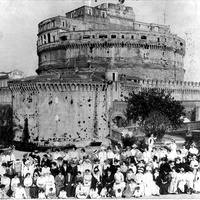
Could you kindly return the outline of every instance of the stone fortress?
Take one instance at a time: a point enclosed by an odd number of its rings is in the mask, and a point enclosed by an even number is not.
[[[119,121],[124,118],[124,110],[126,106],[124,99],[132,90],[137,91],[154,87],[165,90],[167,92],[171,92],[175,99],[183,102],[189,118],[193,117],[193,120],[199,120],[200,116],[199,110],[200,104],[200,83],[188,82],[184,82],[184,69],[185,41],[176,35],[171,33],[169,26],[136,21],[133,9],[122,4],[117,4],[105,3],[95,7],[83,6],[67,13],[63,16],[58,16],[42,21],[38,26],[38,31],[37,52],[39,60],[38,68],[36,71],[38,75],[19,79],[14,79],[9,82],[6,95],[9,95],[11,103],[13,107],[13,113],[15,140],[19,142],[22,138],[25,125],[29,128],[30,142],[43,146],[63,145],[93,140],[102,141],[112,132],[113,120],[120,126]],[[1,91],[0,96],[5,96],[5,92]]]

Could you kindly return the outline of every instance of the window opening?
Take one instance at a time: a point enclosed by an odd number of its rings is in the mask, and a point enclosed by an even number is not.
[[[111,38],[116,38],[116,35],[111,35]]]
[[[145,39],[146,41],[147,37],[143,35],[142,37],[141,35],[141,39]]]
[[[90,39],[91,36],[89,35],[85,35],[84,34],[83,39]]]
[[[107,35],[101,34],[103,35],[99,35],[99,38],[107,38]]]

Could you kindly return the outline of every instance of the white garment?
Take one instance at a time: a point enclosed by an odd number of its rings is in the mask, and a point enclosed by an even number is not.
[[[21,199],[27,198],[25,190],[23,187],[18,187],[15,192],[14,195],[14,197],[18,199],[18,198]]]
[[[1,179],[1,184],[5,185],[6,190],[8,188],[9,188],[11,181],[9,177],[3,176]]]
[[[31,173],[30,174],[32,178],[34,170],[35,169],[34,165],[29,165],[31,166],[24,166],[23,169],[23,176],[25,177],[27,173]]]
[[[189,150],[189,153],[197,155],[198,153],[198,149],[194,147],[195,148],[191,147]]]

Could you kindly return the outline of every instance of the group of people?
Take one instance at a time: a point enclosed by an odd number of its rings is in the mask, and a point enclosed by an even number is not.
[[[155,138],[151,136],[148,141],[147,147],[142,152],[135,143],[131,147],[121,148],[117,146],[113,147],[107,147],[102,146],[97,150],[90,152],[86,151],[84,148],[61,151],[57,149],[42,154],[37,151],[25,154],[22,159],[16,159],[14,153],[10,151],[2,153],[0,160],[0,199],[7,198],[30,198],[49,199],[58,198],[62,199],[72,197],[83,198],[118,197],[137,197],[166,194],[193,193],[200,193],[200,169],[198,159],[198,150],[193,142],[188,150],[184,146],[178,149],[174,140],[168,147],[160,146],[156,147],[154,143]]]

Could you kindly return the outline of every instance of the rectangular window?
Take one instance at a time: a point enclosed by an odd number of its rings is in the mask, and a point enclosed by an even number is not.
[[[85,35],[84,34],[83,39],[90,39],[91,36],[89,35]]]
[[[121,38],[124,39],[124,35],[121,35]]]

